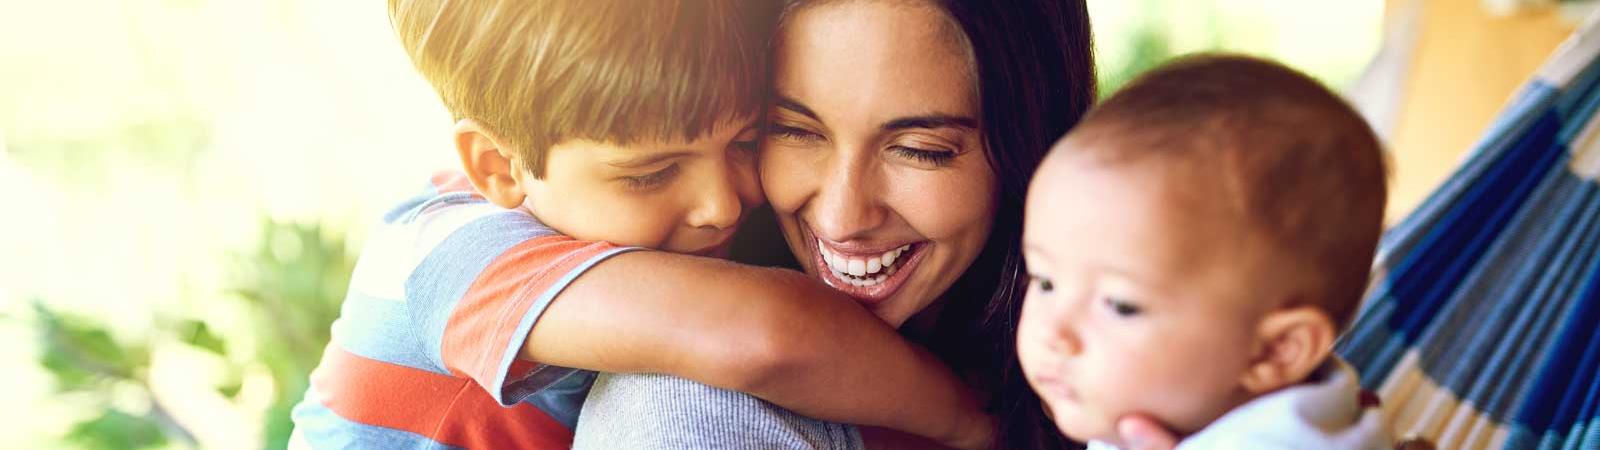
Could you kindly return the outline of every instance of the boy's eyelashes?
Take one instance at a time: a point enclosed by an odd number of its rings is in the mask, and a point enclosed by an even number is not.
[[[679,165],[675,163],[660,170],[646,174],[633,176],[624,176],[619,178],[623,183],[627,189],[635,191],[648,191],[661,186],[672,180],[679,171]]]

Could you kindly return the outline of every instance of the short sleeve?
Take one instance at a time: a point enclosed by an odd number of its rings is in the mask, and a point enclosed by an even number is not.
[[[412,328],[428,360],[439,369],[459,377],[470,378],[487,390],[500,405],[509,406],[570,377],[578,370],[554,366],[520,364],[512,368],[531,329],[560,292],[581,274],[609,257],[635,249],[602,242],[577,240],[554,232],[525,211],[502,209],[480,201],[463,204],[425,205],[407,224],[415,237],[413,255],[420,256],[404,282],[404,294]]]
[[[856,427],[808,418],[743,393],[716,388],[677,377],[653,374],[602,374],[596,380],[578,420],[573,449],[751,449],[859,450],[865,448]]]

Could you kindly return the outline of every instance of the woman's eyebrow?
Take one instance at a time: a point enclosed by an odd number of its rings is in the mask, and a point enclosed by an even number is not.
[[[977,120],[970,117],[950,114],[931,114],[898,118],[884,123],[880,128],[886,131],[891,131],[914,128],[940,128],[951,127],[971,129],[977,129]],[[774,106],[792,111],[820,122],[820,117],[808,107],[793,98],[781,95],[775,95]]]
[[[949,127],[973,129],[977,129],[977,121],[971,117],[943,114],[932,114],[928,115],[898,118],[887,122],[880,127],[885,131],[890,131],[914,128],[942,128]]]
[[[798,101],[786,96],[777,95],[774,101],[777,107],[790,110],[808,117],[814,120],[820,121],[819,116],[809,108]]]

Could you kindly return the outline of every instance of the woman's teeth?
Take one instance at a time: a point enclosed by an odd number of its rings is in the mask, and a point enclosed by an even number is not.
[[[838,278],[854,286],[872,286],[880,283],[899,269],[893,264],[897,261],[904,261],[899,258],[912,247],[908,244],[875,256],[863,258],[857,257],[847,257],[833,252],[823,246],[819,245],[819,251],[829,268]]]

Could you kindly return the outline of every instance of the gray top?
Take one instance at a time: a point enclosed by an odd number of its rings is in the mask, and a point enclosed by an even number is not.
[[[601,374],[595,381],[579,416],[573,448],[577,450],[649,449],[797,449],[860,450],[864,447],[859,431],[853,426],[811,419],[743,393],[716,388],[677,377],[649,374]]]

